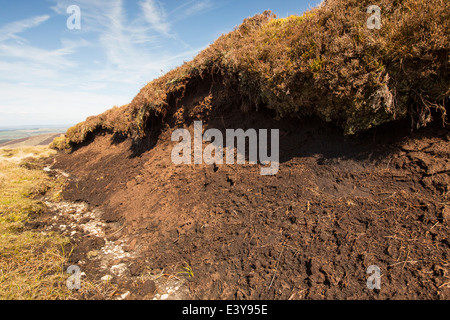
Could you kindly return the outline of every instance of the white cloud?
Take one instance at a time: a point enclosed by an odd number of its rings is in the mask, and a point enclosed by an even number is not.
[[[39,16],[11,23],[0,27],[0,125],[15,124],[61,123],[83,121],[87,116],[100,113],[114,106],[129,103],[142,87],[152,79],[160,75],[160,70],[168,71],[183,61],[192,59],[202,48],[194,49],[186,45],[173,33],[170,21],[177,21],[186,17],[186,13],[192,15],[207,9],[209,1],[191,1],[168,13],[158,1],[147,0],[138,4],[140,11],[136,16],[130,17],[125,9],[123,0],[79,0],[75,2],[81,9],[82,29],[74,33],[65,32],[66,39],[53,39],[59,42],[59,47],[50,49],[20,38],[20,33],[39,26],[50,19],[50,15]],[[54,4],[51,8],[56,14],[67,16],[66,8],[74,4],[73,0],[53,0]],[[85,56],[91,52],[86,51],[79,57],[82,48],[95,51],[95,58],[90,60]],[[167,44],[180,50],[167,49]]]
[[[53,50],[47,50],[43,49],[23,43],[5,44],[0,41],[0,56],[1,56],[15,60],[23,60],[40,64],[40,65],[55,68],[73,68],[77,65],[73,60],[69,60],[67,56],[75,53],[78,48],[88,44],[84,41],[79,42],[67,41],[63,41],[61,48]]]
[[[206,0],[202,1],[190,0],[192,1],[188,1],[176,8],[171,12],[171,15],[174,15],[173,21],[177,21],[185,19],[198,14],[201,13],[205,12],[210,9],[213,8],[213,4],[210,0]]]
[[[167,15],[165,10],[160,3],[155,0],[147,0],[140,3],[144,16],[147,22],[151,25],[153,29],[165,35],[169,35],[169,32],[171,27],[167,20]]]
[[[69,89],[59,88],[46,88],[5,83],[0,83],[0,126],[26,124],[74,124],[78,122],[83,121],[86,117],[104,112],[115,105],[120,105],[129,102],[129,97],[118,94],[114,95],[107,95],[91,92],[73,92]]]
[[[10,23],[0,28],[0,41],[9,40],[7,39],[24,40],[16,35],[21,33],[28,29],[38,26],[49,19],[51,17],[48,15],[42,15],[31,18],[22,20]]]

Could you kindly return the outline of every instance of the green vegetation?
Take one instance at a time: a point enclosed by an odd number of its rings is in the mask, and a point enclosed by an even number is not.
[[[65,183],[64,178],[52,178],[43,171],[41,160],[57,153],[46,146],[9,149],[0,148],[0,300],[47,300],[74,299],[90,297],[107,299],[111,298],[116,290],[113,284],[104,284],[101,280],[93,281],[82,279],[81,290],[73,291],[67,289],[66,281],[70,275],[66,273],[69,260],[73,247],[69,240],[57,233],[31,229],[28,223],[35,219],[39,219],[46,209],[46,205],[40,200],[44,195],[51,201],[57,202],[61,200],[61,193]]]
[[[424,126],[432,120],[432,110],[437,110],[443,121],[447,118],[445,105],[450,95],[450,79],[448,71],[450,16],[446,0],[381,0],[376,3],[381,8],[382,26],[380,30],[369,30],[365,24],[370,15],[365,11],[373,2],[366,0],[330,0],[300,16],[278,19],[269,11],[246,20],[232,32],[222,36],[194,59],[146,85],[129,105],[114,108],[101,115],[89,118],[84,122],[68,130],[66,143],[71,146],[81,143],[95,130],[102,129],[139,139],[144,137],[152,116],[163,120],[170,110],[169,97],[184,97],[186,88],[212,76],[221,77],[223,83],[239,91],[242,97],[256,106],[274,110],[278,117],[302,117],[314,115],[325,121],[336,123],[344,129],[345,134],[354,134],[384,123],[410,116],[417,127]]]
[[[67,277],[62,266],[67,262],[68,256],[62,249],[69,241],[55,233],[48,233],[26,230],[26,223],[31,217],[40,215],[45,208],[45,204],[38,200],[38,196],[50,192],[54,192],[62,188],[59,183],[51,179],[41,170],[31,169],[28,162],[21,162],[24,156],[31,155],[38,157],[47,156],[53,152],[44,147],[7,150],[0,148],[0,299],[64,299],[71,295],[64,284]]]
[[[194,276],[194,272],[192,268],[189,264],[188,262],[184,262],[184,266],[182,266],[183,271],[178,272],[178,274],[187,274],[189,278],[195,277]]]
[[[49,147],[52,149],[59,150],[63,150],[71,148],[64,134],[62,136],[55,138]]]

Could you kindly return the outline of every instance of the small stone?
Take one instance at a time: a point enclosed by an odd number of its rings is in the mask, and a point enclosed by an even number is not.
[[[127,265],[124,263],[123,263],[116,265],[112,266],[110,270],[111,270],[112,273],[120,277],[120,276],[124,274],[127,269]]]
[[[125,293],[121,295],[121,299],[123,300],[127,298],[130,294],[129,290],[128,292]]]
[[[102,277],[101,280],[104,281],[111,281],[113,277],[110,275],[106,275]]]
[[[92,250],[94,251],[89,251],[87,254],[87,258],[90,259],[91,259],[98,256],[99,252],[96,250]]]
[[[168,294],[164,294],[161,296],[161,300],[167,300],[169,296]]]

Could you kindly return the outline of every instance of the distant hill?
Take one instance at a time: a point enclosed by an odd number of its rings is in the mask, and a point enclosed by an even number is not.
[[[19,127],[0,127],[0,145],[10,142],[15,140],[28,138],[36,136],[51,134],[55,134],[59,135],[67,130],[68,126],[62,126],[58,127],[54,126],[43,127],[35,126],[21,126]]]
[[[49,134],[44,134],[35,136],[22,138],[13,140],[6,142],[0,143],[0,148],[10,148],[25,147],[29,147],[49,145],[53,140],[61,135],[61,133],[47,133]]]

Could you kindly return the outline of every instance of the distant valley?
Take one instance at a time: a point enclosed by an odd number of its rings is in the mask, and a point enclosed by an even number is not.
[[[0,147],[1,147],[10,142],[15,140],[27,138],[44,135],[49,135],[53,134],[55,135],[60,133],[64,133],[68,130],[68,126],[64,127],[41,127],[37,126],[33,127],[29,126],[28,127],[8,128],[4,127],[0,127]]]

